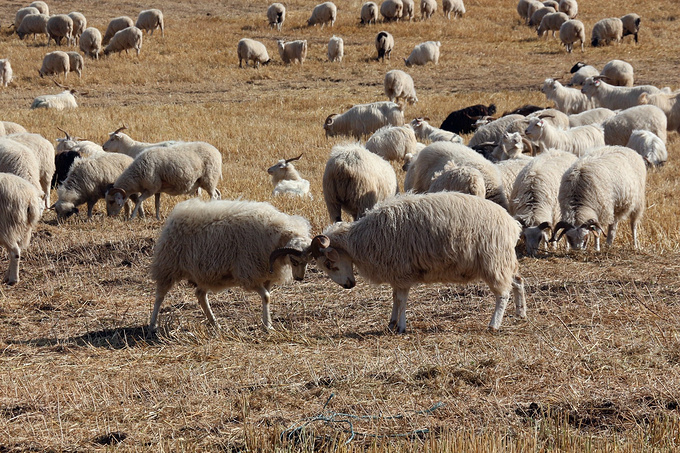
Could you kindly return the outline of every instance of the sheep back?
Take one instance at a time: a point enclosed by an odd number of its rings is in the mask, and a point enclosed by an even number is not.
[[[126,28],[134,26],[134,22],[130,17],[126,16],[121,16],[111,20],[108,25],[106,31],[102,40],[102,45],[107,45],[109,42],[117,32]]]
[[[324,128],[327,137],[342,135],[351,136],[359,140],[362,136],[371,134],[380,128],[387,125],[400,126],[404,124],[403,112],[398,105],[392,102],[383,101],[367,104],[360,104],[354,106],[342,114],[334,114],[329,116],[325,121]]]
[[[667,137],[667,118],[663,111],[657,107],[652,105],[640,105],[626,109],[607,119],[602,124],[604,131],[605,143],[608,145],[616,145],[625,146],[628,142],[633,131],[637,129],[650,131],[659,137],[665,144]]]

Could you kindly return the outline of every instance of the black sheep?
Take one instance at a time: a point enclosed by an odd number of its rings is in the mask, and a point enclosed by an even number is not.
[[[488,107],[481,104],[477,104],[450,113],[441,125],[440,128],[444,130],[459,134],[469,133],[475,130],[475,122],[480,118],[486,116],[491,116],[496,113],[496,106],[491,103]]]

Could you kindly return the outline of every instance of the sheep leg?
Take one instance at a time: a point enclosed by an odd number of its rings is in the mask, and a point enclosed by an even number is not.
[[[500,328],[502,321],[509,299],[509,292],[505,292],[496,295],[496,303],[495,310],[489,325],[489,330],[496,330]],[[513,282],[513,292],[514,290],[514,286],[515,282]]]
[[[211,325],[216,328],[219,328],[219,326],[213,312],[212,311],[209,303],[207,297],[207,292],[201,288],[197,288],[195,292],[199,304]]]
[[[19,265],[21,253],[18,243],[15,243],[8,246],[7,248],[9,255],[9,268],[5,274],[3,282],[9,285],[15,285],[19,280]]]
[[[526,319],[526,299],[523,279],[518,275],[513,277],[512,285],[514,300],[515,300],[516,314],[519,318]]]
[[[270,295],[269,290],[266,286],[261,286],[257,289],[257,293],[261,296],[262,300],[262,324],[266,330],[274,330],[272,325],[270,311],[269,307],[270,301]],[[265,285],[269,287],[269,284]]]
[[[615,221],[614,223],[610,225],[608,229],[607,240],[607,245],[609,248],[612,244],[616,235],[617,228],[618,224],[619,223]],[[599,235],[598,238],[599,240]]]
[[[89,201],[87,204],[87,216],[89,220],[92,216],[93,206],[95,205],[96,201],[92,202],[93,201]],[[126,216],[127,214],[128,208],[127,201],[125,205],[126,209]]]
[[[154,195],[155,197],[156,220],[160,220],[160,199],[161,193],[159,192]]]
[[[406,309],[408,294],[410,288],[402,289],[404,288],[393,288],[393,305],[391,317],[388,325],[388,329],[394,331],[396,326],[396,333],[406,333]]]
[[[157,320],[161,305],[167,293],[172,287],[172,281],[168,282],[163,282],[159,280],[157,283],[156,296],[154,306],[150,320],[149,327],[150,332],[155,332],[157,329]]]
[[[634,248],[637,249],[639,248],[637,233],[637,216],[635,212],[632,216],[631,214],[630,223],[632,236],[633,240]]]
[[[342,221],[341,214],[341,207],[340,203],[336,203],[327,201],[326,204],[329,215],[331,222],[340,222]]]

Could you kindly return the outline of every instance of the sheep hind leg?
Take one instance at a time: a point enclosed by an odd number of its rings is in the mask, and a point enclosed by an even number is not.
[[[526,318],[526,298],[523,279],[520,275],[515,275],[512,282],[513,294],[515,302],[516,314],[519,318],[524,319]]]
[[[411,288],[393,288],[393,306],[390,321],[388,325],[388,329],[400,333],[406,333],[406,308],[409,290]]]
[[[21,256],[21,251],[19,245],[16,243],[10,244],[7,248],[9,255],[9,267],[4,277],[3,282],[9,285],[13,285],[19,282],[19,264]]]
[[[160,199],[161,193],[159,192],[155,194],[154,193],[155,201],[156,219],[159,220],[160,220]]]
[[[270,291],[269,293],[270,284],[265,284],[267,285],[261,286],[257,289],[257,293],[261,296],[262,300],[262,323],[263,327],[267,330],[274,330],[271,319],[270,311],[269,307],[270,301]]]
[[[219,328],[216,318],[209,304],[206,291],[198,287],[195,292],[198,302],[209,322],[214,328]]]
[[[157,329],[157,320],[161,305],[167,293],[173,286],[173,281],[163,282],[159,280],[157,283],[156,295],[153,309],[149,324],[149,331],[154,333]]]
[[[613,224],[609,225],[607,235],[607,246],[610,247],[615,239],[618,225],[618,222],[614,222]],[[599,236],[597,236],[598,238],[599,240]]]
[[[489,330],[497,330],[500,328],[502,321],[509,299],[509,293],[507,291],[496,295],[496,303],[495,310],[489,325]]]

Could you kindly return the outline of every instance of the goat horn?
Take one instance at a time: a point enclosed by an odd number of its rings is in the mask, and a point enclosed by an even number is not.
[[[330,246],[330,241],[328,237],[324,235],[316,235],[313,239],[310,245],[309,250],[312,256],[312,257],[316,258],[322,255],[321,249],[326,248]]]
[[[57,126],[57,129],[66,135],[66,139],[71,140],[71,136],[64,130]]]
[[[123,130],[126,130],[127,128],[127,127],[123,122],[123,126],[118,128],[117,130],[112,133],[115,134]]]
[[[278,248],[271,253],[269,259],[269,272],[273,274],[273,268],[275,261],[281,257],[288,256],[286,255],[302,256],[303,252],[299,250],[292,248]]]
[[[59,87],[70,90],[70,87],[66,86],[63,85],[56,81],[56,79],[52,79],[55,84]]]
[[[533,146],[529,140],[524,137],[523,136],[522,141],[525,147],[528,147],[529,151],[532,156],[536,155],[535,154]]]
[[[594,219],[589,219],[588,221],[581,225],[581,228],[585,228],[590,230],[592,231],[596,231],[602,234],[605,238],[607,237],[599,223]]]
[[[112,188],[107,191],[107,195],[114,195],[118,193],[120,193],[124,198],[128,196],[127,195],[125,191],[123,189],[113,187],[115,188]]]
[[[303,153],[300,154],[300,155],[294,158],[286,159],[285,162],[288,163],[290,162],[299,160],[303,155]]]
[[[546,221],[537,226],[540,230],[551,229],[552,229],[552,227],[550,223]]]
[[[555,116],[550,114],[542,114],[538,116],[539,119],[550,118],[555,118]]]
[[[555,225],[552,236],[549,242],[554,242],[559,241],[566,232],[574,228],[574,226],[573,225],[569,223],[564,221],[560,221]],[[560,230],[564,230],[559,236],[556,240],[555,237]]]
[[[338,115],[336,114],[332,114],[328,116],[325,121],[325,124],[328,125],[332,123],[332,118],[333,118]]]

